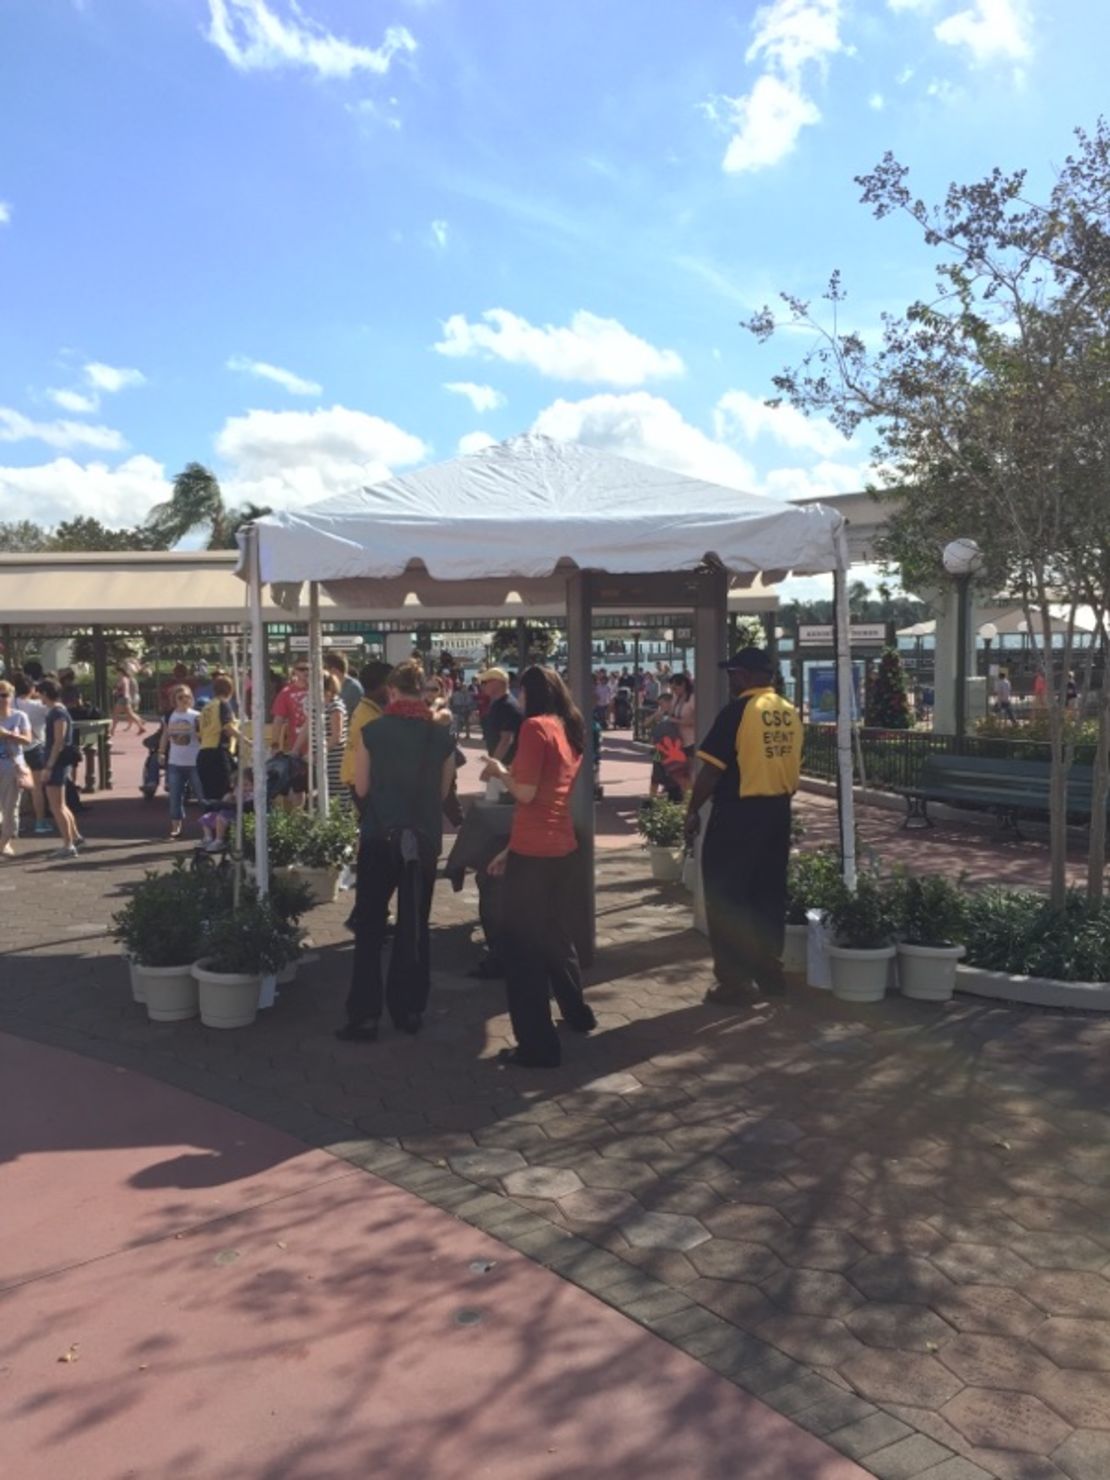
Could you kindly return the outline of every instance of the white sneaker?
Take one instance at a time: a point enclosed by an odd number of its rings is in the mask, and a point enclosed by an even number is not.
[[[10,841],[4,844],[2,848],[0,848],[0,856],[7,857],[15,857],[15,851]]]
[[[78,857],[78,852],[75,846],[70,845],[62,847],[53,851],[47,855],[48,859],[59,861],[69,859],[74,859]]]

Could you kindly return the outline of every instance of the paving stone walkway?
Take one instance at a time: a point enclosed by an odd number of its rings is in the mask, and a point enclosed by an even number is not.
[[[500,1070],[492,1059],[509,1038],[500,985],[466,981],[477,896],[440,887],[435,914],[436,988],[426,1030],[419,1040],[387,1036],[373,1048],[334,1041],[351,957],[342,901],[310,916],[318,959],[251,1030],[222,1034],[191,1023],[154,1026],[129,999],[124,969],[105,929],[123,886],[173,850],[114,837],[63,868],[39,863],[46,847],[28,839],[23,863],[0,874],[0,1028],[135,1068],[255,1116],[417,1192],[595,1293],[816,1434],[882,1480],[1106,1480],[1110,1473],[1110,1023],[962,1000],[942,1008],[894,1000],[854,1009],[801,987],[784,1002],[731,1012],[701,1005],[709,979],[704,942],[689,929],[688,895],[651,885],[638,850],[605,853],[598,874],[600,948],[588,988],[601,1029],[587,1041],[568,1034],[563,1068],[551,1073]]]

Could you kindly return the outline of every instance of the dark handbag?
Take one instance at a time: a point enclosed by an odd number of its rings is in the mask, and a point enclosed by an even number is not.
[[[66,768],[78,766],[82,759],[82,752],[76,745],[68,744],[61,749],[58,756],[58,764]]]

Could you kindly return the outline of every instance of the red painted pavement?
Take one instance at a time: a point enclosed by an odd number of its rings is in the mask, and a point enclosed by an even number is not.
[[[585,1293],[419,1199],[251,1120],[134,1074],[0,1034],[0,1209],[0,1469],[15,1480],[294,1480],[557,1480],[604,1475],[609,1480],[863,1480],[863,1471],[757,1401]]]

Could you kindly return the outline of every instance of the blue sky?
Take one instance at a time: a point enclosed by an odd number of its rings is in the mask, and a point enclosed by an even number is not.
[[[906,225],[872,221],[852,180],[891,148],[926,197],[997,165],[1028,167],[1037,192],[1104,102],[1110,7],[1098,0],[874,0],[777,0],[764,6],[708,0],[561,0],[135,0],[0,0],[0,519],[94,514],[115,525],[140,520],[189,458],[214,466],[232,499],[292,506],[534,427],[780,498],[861,487],[867,448],[763,403],[773,372],[805,347],[796,336],[758,347],[737,321],[783,288],[816,297],[832,267],[843,268],[855,323],[865,329],[930,286],[929,263]]]

